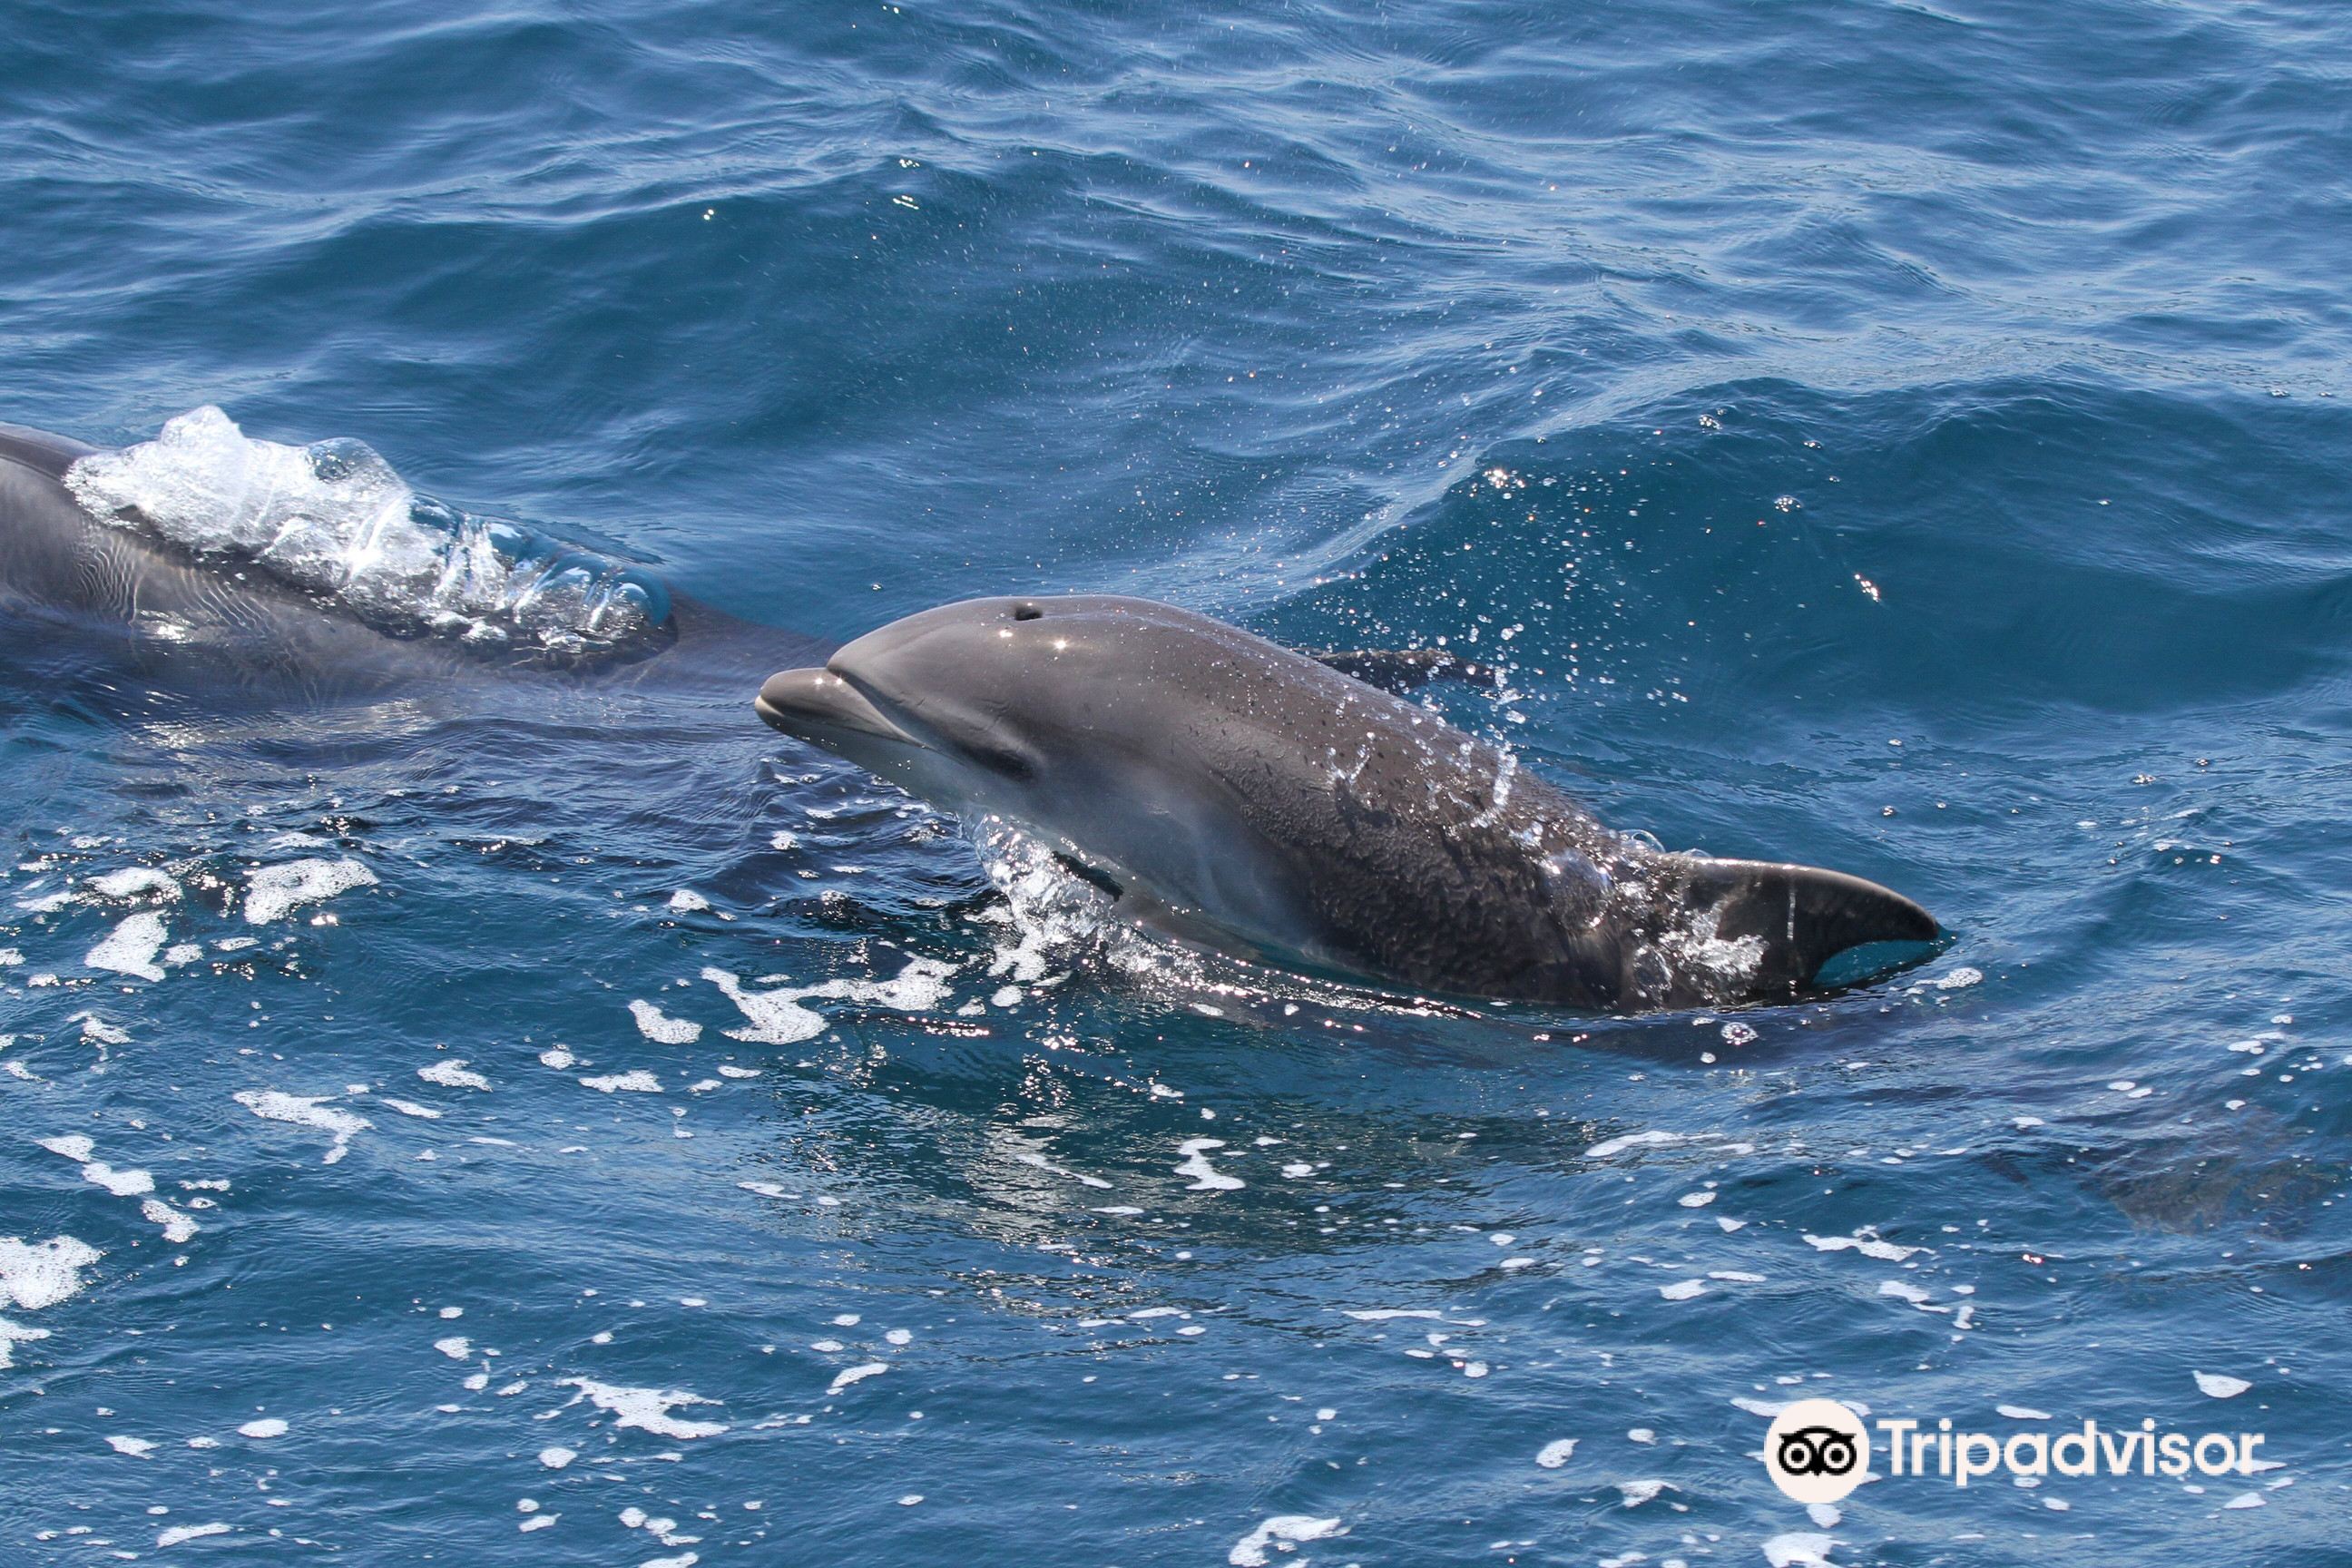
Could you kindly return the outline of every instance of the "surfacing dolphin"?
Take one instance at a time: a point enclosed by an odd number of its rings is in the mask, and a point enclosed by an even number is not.
[[[1152,600],[1094,596],[977,599],[913,614],[848,643],[822,668],[792,668],[767,679],[754,702],[761,718],[953,812],[998,815],[1040,835],[1141,924],[1222,951],[1430,992],[1622,1013],[1784,999],[1802,992],[1835,955],[1879,942],[1927,943],[1940,934],[1935,919],[1913,901],[1867,880],[1816,868],[1661,852],[1612,831],[1504,749],[1455,728],[1430,710],[1231,626]]]
[[[0,424],[0,630],[16,662],[68,677],[79,668],[135,714],[189,697],[213,709],[240,698],[278,708],[436,689],[478,696],[518,677],[691,692],[773,668],[761,644],[792,634],[754,626],[670,594],[644,569],[521,525],[470,517],[413,493],[373,452],[352,441],[299,447],[247,439],[215,408],[174,418],[156,440],[113,451],[31,428]],[[800,638],[819,658],[827,645]]]

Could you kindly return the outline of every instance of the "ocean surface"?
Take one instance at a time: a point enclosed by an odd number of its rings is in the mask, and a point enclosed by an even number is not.
[[[1160,1565],[2341,1563],[2352,1510],[2352,18],[2329,3],[1468,3],[394,5],[257,0],[16,1],[0,53],[0,418],[121,446],[201,408],[211,461],[319,442],[470,517],[517,520],[773,633],[774,657],[646,683],[457,681],[309,703],[181,698],[127,712],[121,685],[11,657],[0,700],[0,1563]],[[1162,596],[1304,647],[1465,646],[1508,666],[1507,691],[1438,698],[1626,827],[1674,847],[1833,865],[1917,897],[1952,934],[1923,966],[1802,1005],[1628,1018],[1425,1005],[1210,962],[1129,935],[1017,837],[948,820],[756,722],[749,672],[950,597],[1088,591]],[[1774,1490],[1757,1458],[1772,1412],[1810,1395],[1995,1435],[2078,1426],[2264,1433],[2256,1474],[1878,1481],[1811,1512]]]

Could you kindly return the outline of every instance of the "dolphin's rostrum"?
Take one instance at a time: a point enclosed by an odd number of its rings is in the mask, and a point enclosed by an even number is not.
[[[1224,623],[1148,599],[1089,596],[974,599],[911,615],[846,644],[821,668],[789,669],[766,681],[754,706],[774,728],[827,749],[951,812],[996,815],[1026,827],[1118,893],[1129,918],[1209,946],[1380,984],[1466,996],[1526,999],[1613,1012],[1785,999],[1804,990],[1837,954],[1879,943],[1928,943],[1939,935],[1936,921],[1913,901],[1864,879],[1813,868],[1662,852],[1611,830],[1502,748],[1453,727],[1434,712]]]

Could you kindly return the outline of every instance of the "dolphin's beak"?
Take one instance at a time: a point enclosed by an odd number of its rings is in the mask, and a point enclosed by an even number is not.
[[[829,745],[829,737],[847,732],[919,748],[921,743],[893,722],[852,685],[824,668],[795,668],[772,675],[763,684],[754,701],[755,712],[771,726],[796,738]]]

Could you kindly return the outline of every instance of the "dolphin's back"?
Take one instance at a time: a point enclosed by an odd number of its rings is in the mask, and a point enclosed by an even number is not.
[[[237,597],[215,573],[204,571],[163,550],[137,529],[93,517],[65,482],[73,464],[100,450],[71,438],[18,426],[0,425],[0,590],[19,612],[68,619],[94,629],[133,629],[141,616],[186,616],[194,612],[237,618],[231,601]]]
[[[1202,768],[1265,862],[1278,865],[1296,917],[1289,942],[1319,964],[1437,991],[1494,997],[1532,995],[1601,1007],[1619,1006],[1639,984],[1626,970],[1623,944],[1605,930],[1612,879],[1640,850],[1500,746],[1461,731],[1430,710],[1340,673],[1310,658],[1212,622],[1220,656],[1192,681],[1192,700],[1163,715],[1163,768]]]
[[[1829,958],[1857,945],[1933,941],[1937,923],[1913,901],[1861,879],[1804,866],[1662,853],[1608,826],[1502,746],[1463,731],[1423,707],[1360,683],[1287,649],[1221,627],[1223,691],[1192,706],[1203,718],[1185,735],[1181,720],[1166,721],[1193,765],[1205,765],[1265,853],[1278,859],[1312,929],[1308,956],[1359,973],[1456,994],[1543,1000],[1612,1010],[1727,1004],[1790,995],[1806,986]]]
[[[98,449],[68,437],[20,426],[0,423],[0,459],[61,483],[68,468],[76,461]]]
[[[388,638],[294,592],[218,563],[196,561],[135,527],[93,517],[68,487],[65,477],[75,463],[101,450],[68,437],[13,425],[0,425],[0,626],[26,658],[65,670],[77,647],[93,654],[109,689],[142,700],[169,691],[241,692],[273,702],[373,692],[422,674],[451,671],[457,662],[442,649]]]
[[[95,449],[65,437],[11,425],[0,425],[0,600],[19,610],[39,608],[129,617],[124,553],[102,537],[102,527],[79,506],[62,482],[68,468]]]

